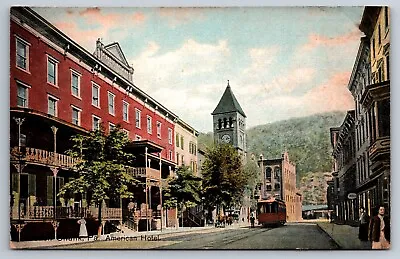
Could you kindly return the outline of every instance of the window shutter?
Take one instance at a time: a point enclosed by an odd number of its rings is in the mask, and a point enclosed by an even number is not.
[[[28,177],[28,188],[29,196],[36,196],[36,175],[32,174],[29,174]]]
[[[53,176],[47,176],[47,204],[48,206],[53,205]]]

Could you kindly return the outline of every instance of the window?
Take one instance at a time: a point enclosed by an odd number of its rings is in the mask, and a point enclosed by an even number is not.
[[[108,108],[109,114],[114,115],[115,115],[115,107],[114,103],[115,99],[115,95],[113,93],[109,92],[108,93]]]
[[[73,96],[80,97],[80,75],[73,71],[71,73],[71,92]]]
[[[180,137],[179,139],[179,134],[176,134],[176,147],[179,147],[179,143]]]
[[[99,90],[100,90],[99,86],[93,83],[92,84],[92,105],[99,108],[100,106],[100,99],[99,101],[100,97]]]
[[[109,123],[109,132],[113,131],[115,129],[115,125],[113,123]]]
[[[137,135],[135,135],[135,139],[136,141],[140,141],[141,140],[141,136]]]
[[[160,138],[161,138],[161,122],[157,121],[157,137]]]
[[[76,125],[80,126],[80,115],[81,109],[78,108],[74,106],[72,106],[72,123]]]
[[[379,23],[378,25],[378,44],[380,47],[381,43],[381,27]]]
[[[176,155],[176,162],[178,166],[179,164],[179,160],[180,156],[178,152]]]
[[[99,130],[100,128],[100,121],[101,121],[99,117],[93,115],[92,120],[92,129],[95,130]]]
[[[127,122],[129,121],[129,103],[128,103],[124,101],[123,102],[123,120]]]
[[[139,128],[140,130],[141,126],[141,111],[139,109],[135,109],[135,120],[136,128]]]
[[[26,71],[29,71],[29,43],[19,38],[16,38],[16,66]]]
[[[170,149],[169,154],[169,160],[171,160],[172,162],[173,157],[173,153]]]
[[[372,54],[374,58],[375,56],[375,38],[373,38],[372,41]]]
[[[53,58],[49,56],[48,55],[47,64],[47,82],[53,85],[57,85],[57,71],[58,61],[57,61]]]
[[[57,116],[57,106],[58,98],[52,97],[53,96],[48,96],[48,114],[52,115],[53,116]]]
[[[184,155],[182,155],[181,158],[181,164],[183,167],[184,163]]]
[[[152,118],[151,116],[147,116],[147,132],[150,134],[152,134]]]
[[[180,138],[181,142],[180,144],[182,151],[184,148],[184,138],[182,135]]]
[[[29,87],[18,82],[17,83],[17,106],[20,107],[27,108],[28,106],[28,89]]]
[[[172,144],[172,133],[173,133],[171,128],[168,128],[168,143],[171,144]]]

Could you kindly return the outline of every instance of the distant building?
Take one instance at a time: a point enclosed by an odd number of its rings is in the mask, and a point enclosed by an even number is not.
[[[197,145],[198,147],[197,139],[199,132],[185,122],[178,118],[175,125],[175,145],[176,143],[175,152],[175,160],[178,166],[188,166],[196,176],[198,174],[197,169],[198,171],[197,160]]]
[[[357,205],[355,199],[348,199],[348,194],[355,192],[356,184],[356,172],[355,149],[355,120],[354,122],[355,110],[347,111],[347,114],[342,124],[339,128],[331,128],[331,142],[333,150],[332,154],[334,159],[333,166],[333,170],[335,195],[334,199],[335,209],[335,221],[339,223],[344,223],[355,224],[358,219],[356,209],[357,211]]]
[[[302,206],[302,196],[298,191],[296,184],[296,165],[289,160],[288,152],[284,152],[281,158],[275,159],[264,159],[261,155],[258,162],[261,172],[261,186],[260,199],[278,198],[285,201],[286,205],[287,220],[292,222],[301,220]]]
[[[246,147],[247,143],[246,138],[246,116],[239,103],[233,93],[228,80],[228,84],[216,108],[212,113],[213,117],[213,122],[214,142],[219,143],[224,143],[233,145],[237,149],[239,153],[244,155],[245,158],[246,154]]]

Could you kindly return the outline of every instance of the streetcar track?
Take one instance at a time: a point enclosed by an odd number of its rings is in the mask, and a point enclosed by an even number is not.
[[[206,235],[208,236],[194,236],[195,239],[203,240],[211,239],[207,244],[201,244],[200,241],[198,245],[191,247],[184,247],[185,242],[189,241],[193,241],[193,236],[187,236],[183,239],[178,237],[169,239],[167,240],[174,241],[182,241],[177,244],[158,247],[158,249],[224,249],[223,246],[234,243],[252,236],[264,233],[267,231],[271,230],[271,228],[258,228],[256,229],[240,229],[230,229],[229,232],[213,232]],[[217,240],[213,239],[218,236],[221,236]]]

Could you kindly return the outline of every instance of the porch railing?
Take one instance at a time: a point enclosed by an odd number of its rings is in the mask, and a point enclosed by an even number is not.
[[[13,220],[20,219],[29,220],[54,219],[54,206],[31,206],[25,209],[12,208],[11,211],[11,215],[10,215]],[[56,219],[75,219],[84,217],[85,218],[98,218],[98,208],[92,207],[87,208],[87,207],[74,208],[72,207],[56,207]],[[120,220],[122,217],[122,208],[102,208],[102,219],[107,220]]]
[[[18,147],[13,147],[10,152],[11,160],[23,160],[29,163],[35,163],[66,168],[72,168],[78,163],[78,159],[66,155],[45,150],[35,148],[27,147],[22,147],[19,153]]]
[[[127,167],[127,170],[133,177],[138,178],[148,178],[158,180],[161,178],[160,171],[156,169],[151,168],[139,167]]]

